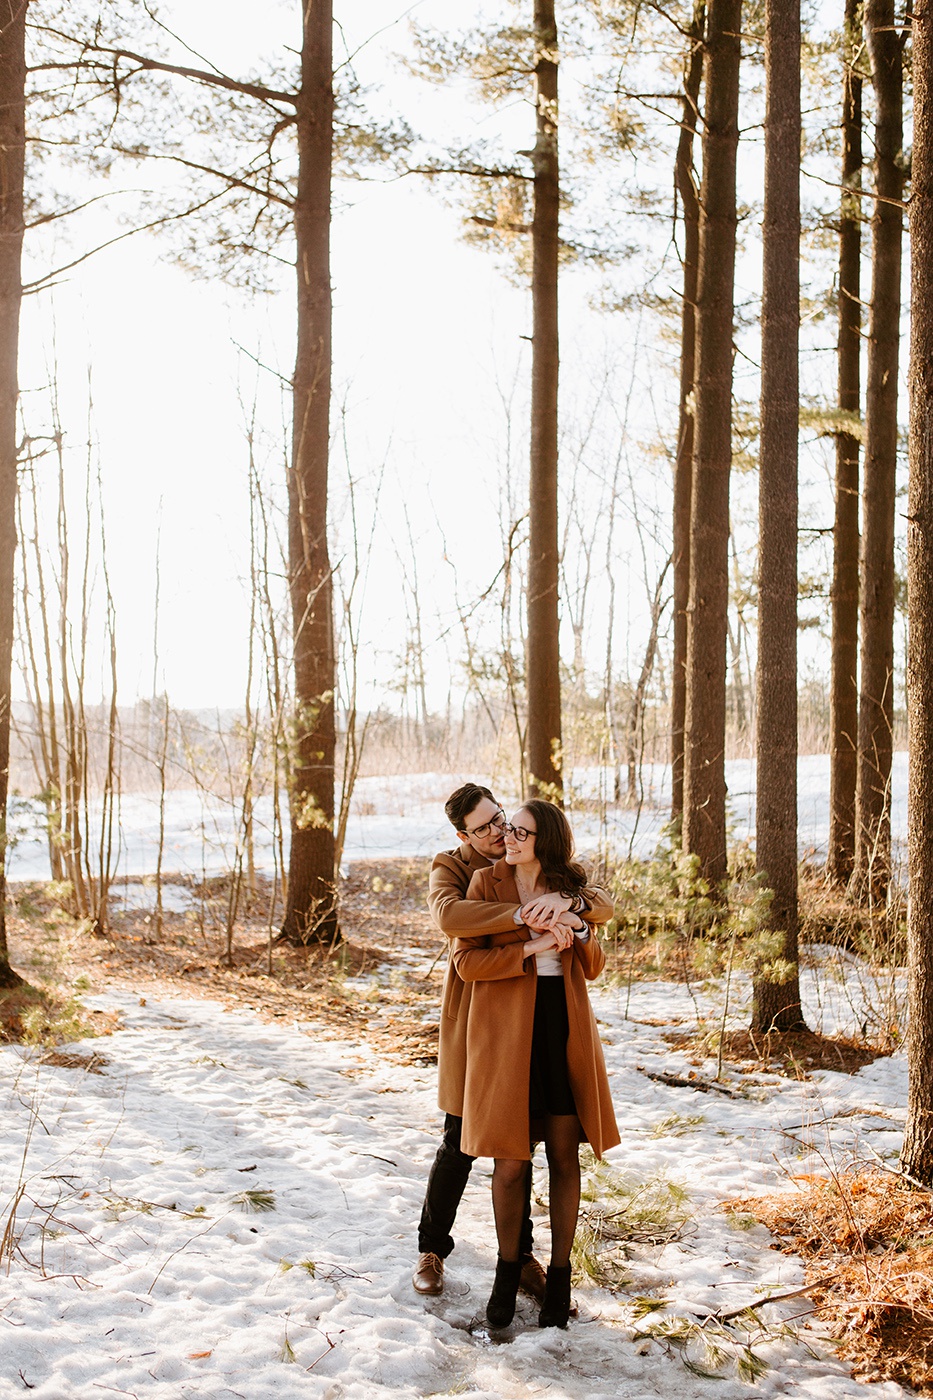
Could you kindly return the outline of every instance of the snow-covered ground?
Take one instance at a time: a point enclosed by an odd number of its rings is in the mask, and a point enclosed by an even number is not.
[[[355,788],[343,860],[428,856],[451,844],[451,832],[443,812],[443,801],[458,784],[481,774],[427,773],[361,779]],[[238,821],[237,805],[190,791],[168,792],[163,870],[198,876],[232,869]],[[646,764],[642,773],[643,803],[636,809],[607,809],[605,829],[591,812],[573,816],[578,847],[585,852],[606,843],[620,855],[648,856],[654,851],[669,816],[670,766]],[[118,825],[119,870],[122,875],[150,875],[156,868],[159,803],[155,794],[123,794]],[[829,757],[824,755],[802,756],[798,763],[798,836],[801,853],[825,852],[829,825]],[[35,807],[27,805],[14,814],[14,840],[9,871],[12,880],[49,879],[45,840]],[[753,760],[733,760],[726,764],[732,829],[737,839],[753,837],[755,768]],[[906,837],[907,755],[899,752],[894,758],[892,785],[892,829],[896,845]],[[260,869],[273,870],[271,799],[260,799],[255,814],[256,859]],[[607,769],[576,770],[571,780],[578,798],[592,800],[605,795],[610,776]],[[518,804],[516,794],[501,793],[508,808]],[[130,887],[133,903],[138,902],[138,887]]]
[[[312,1025],[264,1025],[247,1009],[232,1015],[212,1003],[177,1000],[145,1004],[125,992],[88,998],[92,1005],[120,1007],[124,1029],[78,1048],[107,1057],[100,1074],[46,1065],[23,1047],[0,1049],[0,1231],[11,1268],[0,1276],[0,1395],[49,1400],[127,1395],[155,1399],[393,1400],[464,1393],[478,1400],[638,1400],[792,1396],[804,1400],[891,1400],[906,1393],[894,1384],[863,1386],[813,1337],[817,1358],[792,1337],[759,1347],[771,1369],[756,1383],[702,1380],[654,1340],[634,1340],[632,1297],[663,1292],[676,1313],[729,1309],[801,1286],[801,1266],[771,1248],[763,1228],[742,1229],[717,1207],[724,1199],[789,1187],[794,1175],[897,1150],[907,1094],[903,1060],[879,1060],[853,1077],[823,1072],[804,1084],[763,1074],[728,1076],[739,1097],[666,1086],[644,1072],[685,1072],[683,1057],[662,1038],[665,1025],[695,1022],[697,1006],[689,989],[671,984],[639,984],[595,993],[623,1141],[609,1160],[636,1181],[664,1178],[686,1190],[689,1221],[678,1242],[634,1248],[628,1266],[631,1282],[616,1296],[589,1286],[578,1289],[579,1316],[565,1332],[537,1329],[532,1304],[523,1301],[508,1345],[495,1344],[475,1323],[483,1311],[495,1258],[487,1162],[477,1163],[460,1215],[443,1298],[423,1300],[410,1287],[418,1213],[439,1127],[433,1069],[395,1067],[364,1046],[319,1038]],[[811,1023],[840,1027],[861,1013],[859,993],[822,969],[806,973],[804,990]],[[773,1320],[806,1314],[805,1298],[762,1309]],[[275,1209],[249,1213],[243,1192],[271,1193]],[[540,1221],[537,1252],[547,1258],[547,1227]]]

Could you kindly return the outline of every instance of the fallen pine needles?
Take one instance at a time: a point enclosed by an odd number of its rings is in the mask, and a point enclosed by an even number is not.
[[[933,1395],[933,1196],[872,1166],[824,1177],[806,1176],[795,1178],[793,1191],[726,1203],[726,1209],[753,1215],[776,1235],[775,1247],[803,1256],[807,1263],[807,1289],[838,1350],[854,1367],[856,1378],[864,1381],[890,1379],[911,1386],[922,1395]]]

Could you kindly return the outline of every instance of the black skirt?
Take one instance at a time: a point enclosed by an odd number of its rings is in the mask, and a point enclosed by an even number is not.
[[[548,1115],[567,1115],[577,1113],[568,1075],[566,1050],[569,1030],[564,977],[538,976],[534,1016],[529,1089],[529,1115],[531,1119],[541,1119]]]

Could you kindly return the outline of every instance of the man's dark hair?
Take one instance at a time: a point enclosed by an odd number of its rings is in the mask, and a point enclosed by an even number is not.
[[[456,832],[465,830],[465,823],[468,816],[484,797],[495,801],[492,792],[486,787],[471,782],[462,786],[452,793],[445,804],[445,811]]]

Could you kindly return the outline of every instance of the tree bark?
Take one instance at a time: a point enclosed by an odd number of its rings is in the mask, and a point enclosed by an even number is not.
[[[849,430],[836,433],[834,556],[832,591],[831,732],[830,823],[827,874],[836,884],[846,884],[854,867],[858,738],[859,476],[859,438]],[[838,405],[842,411],[857,414],[860,408],[861,284],[860,174],[862,165],[862,81],[852,60],[858,41],[858,0],[846,0],[842,130],[842,169],[838,277]]]
[[[699,200],[693,158],[703,61],[703,40],[705,24],[705,0],[698,0],[689,34],[691,46],[685,73],[680,134],[675,162],[675,187],[681,203],[684,234],[679,421],[674,476],[673,531],[674,608],[671,719],[672,761],[671,819],[676,822],[682,818],[683,806],[686,688],[687,616],[690,570],[690,515],[694,435],[695,324],[699,249]]]
[[[293,626],[295,695],[293,747],[289,795],[291,835],[287,900],[282,935],[292,940],[336,942],[339,938],[334,862],[335,715],[334,710],[335,669],[331,567],[328,554],[327,517],[332,300],[330,274],[331,187],[333,130],[332,0],[303,0],[303,37],[300,92],[297,99],[298,177],[294,219],[297,260],[297,350],[293,386],[293,441],[288,483],[289,584]]]
[[[726,657],[732,397],[733,324],[741,0],[709,0],[705,68],[705,110],[696,327],[695,436],[691,509],[684,793],[684,850],[698,857],[700,874],[715,887],[726,877],[725,767]]]
[[[854,887],[859,897],[884,900],[890,878],[890,785],[892,754],[894,658],[894,540],[902,225],[903,172],[902,165],[902,39],[895,28],[894,0],[866,0],[865,25],[875,96],[875,197],[872,218],[872,285],[866,399],[866,440],[863,505],[863,584],[861,592],[861,653],[858,737],[857,808]]]
[[[5,920],[6,891],[5,868],[9,782],[12,666],[14,619],[14,577],[16,545],[18,356],[20,307],[22,298],[21,263],[24,229],[25,101],[25,18],[28,0],[0,0],[0,987],[13,987],[23,980],[10,967]]]
[[[780,961],[793,972],[776,975],[768,963],[760,963],[753,976],[753,1030],[790,1030],[802,1027],[798,967],[797,850],[797,574],[799,386],[798,377],[800,201],[799,192],[801,124],[800,91],[800,0],[767,0],[765,15],[766,88],[759,498],[759,627],[757,687],[756,867],[773,894],[768,926],[781,937]]]
[[[908,1013],[907,1050],[909,1074],[907,1117],[901,1160],[902,1169],[928,1186],[933,1186],[933,887],[933,668],[929,662],[933,651],[933,0],[917,0],[913,13],[912,46],[914,132],[910,205],[911,289],[908,545],[908,621],[907,692],[909,735],[908,850],[910,899],[908,906]]]
[[[529,566],[527,606],[527,764],[532,790],[541,797],[562,800],[561,711],[558,585],[558,389],[559,367],[558,298],[559,204],[558,119],[558,55],[554,0],[534,0],[536,102],[536,138],[534,150],[534,206],[532,228],[533,355],[532,360]]]

